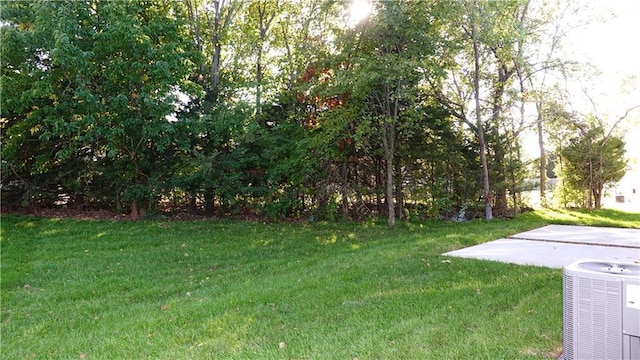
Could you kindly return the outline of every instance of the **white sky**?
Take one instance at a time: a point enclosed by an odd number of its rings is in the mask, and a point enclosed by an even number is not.
[[[591,63],[597,67],[601,74],[592,80],[585,80],[583,84],[596,104],[598,116],[611,122],[617,120],[631,107],[640,104],[640,0],[572,0],[593,8],[596,14],[607,20],[603,22],[595,21],[584,28],[575,30],[571,33],[564,46],[570,56],[574,56],[578,60]],[[635,109],[621,126],[625,133],[626,146],[630,169],[616,191],[622,193],[628,193],[631,188],[640,189],[640,109]],[[585,113],[593,112],[593,106],[584,101],[577,101],[575,110]]]
[[[583,9],[577,16],[582,16],[584,20],[589,17],[598,17],[585,26],[572,30],[563,41],[563,56],[568,60],[576,60],[583,64],[592,63],[601,73],[594,78],[582,77],[576,80],[572,101],[573,110],[586,114],[594,112],[594,107],[583,94],[582,87],[586,90],[595,103],[597,115],[611,123],[623,115],[631,106],[640,105],[640,0],[567,0],[572,1]],[[640,109],[635,109],[621,126],[626,133],[627,153],[637,164],[634,168],[640,170],[640,147]],[[525,138],[525,147],[531,157],[538,157],[537,138]]]
[[[640,89],[640,49],[638,37],[640,33],[640,1],[634,0],[578,0],[577,4],[583,4],[587,7],[592,7],[593,14],[609,20],[602,22],[594,21],[588,26],[573,30],[565,43],[567,55],[577,60],[594,64],[601,73],[592,84],[585,82],[590,96],[592,96],[597,105],[598,115],[607,115],[619,117],[630,107],[640,103],[640,97],[635,95]],[[581,111],[590,112],[594,111],[591,106]]]
[[[640,3],[636,0],[614,0],[605,2],[600,0],[583,0],[577,3],[593,4],[594,8],[594,12],[601,11],[604,18],[608,17],[608,11],[611,11],[613,17],[603,22],[594,22],[588,26],[575,32],[575,36],[579,38],[588,38],[588,42],[574,45],[584,48],[584,52],[596,61],[604,63],[613,63],[624,66],[634,65],[628,55],[637,54],[637,49],[634,49],[633,43],[625,42],[625,39],[630,40],[634,34],[633,30],[640,30]]]

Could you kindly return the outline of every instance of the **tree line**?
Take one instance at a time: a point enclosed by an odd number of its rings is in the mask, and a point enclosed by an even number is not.
[[[543,197],[547,170],[545,152],[550,142],[562,163],[566,205],[588,197],[589,206],[599,207],[603,185],[624,175],[624,142],[593,119],[567,112],[556,87],[548,85],[551,74],[567,73],[569,62],[557,56],[559,15],[570,7],[562,2],[464,0],[372,1],[370,14],[358,23],[351,22],[350,2],[327,0],[269,0],[89,1],[36,1],[3,3],[0,22],[2,74],[1,116],[2,140],[2,207],[66,206],[112,209],[138,218],[159,209],[224,216],[252,213],[274,218],[353,219],[384,215],[392,227],[398,218],[452,217],[463,208],[487,219],[519,212],[525,206],[520,198],[530,166],[523,159],[521,143],[523,131],[536,127],[541,140],[540,180]],[[527,116],[528,103],[536,105],[535,117]]]

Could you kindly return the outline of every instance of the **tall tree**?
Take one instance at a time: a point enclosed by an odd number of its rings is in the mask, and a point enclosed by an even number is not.
[[[511,120],[511,107],[514,102],[512,89],[514,77],[522,61],[530,25],[528,0],[518,0],[498,2],[477,0],[471,0],[455,4],[449,13],[451,27],[447,32],[459,45],[451,47],[457,64],[451,68],[448,80],[440,91],[436,86],[436,95],[444,106],[470,130],[475,134],[478,140],[478,153],[481,165],[481,178],[486,219],[491,221],[495,206],[499,212],[505,212],[507,203],[506,178],[512,166],[507,166],[508,158],[517,158],[518,147],[509,145],[517,142],[523,125]],[[456,33],[456,27],[463,29]],[[512,156],[507,152],[516,152]]]
[[[188,186],[192,204],[196,203],[196,198],[202,197],[205,213],[209,215],[213,214],[216,196],[233,198],[231,189],[238,179],[237,158],[234,166],[229,166],[236,155],[234,145],[238,140],[231,137],[240,136],[243,121],[244,105],[230,100],[242,83],[236,80],[240,84],[234,84],[233,78],[238,71],[234,65],[239,46],[235,40],[237,36],[236,21],[241,15],[244,3],[238,0],[188,0],[185,4],[188,11],[191,40],[202,54],[197,70],[190,76],[194,81],[201,85],[204,91],[204,97],[193,99],[192,103],[180,116],[181,120],[188,122],[191,141],[190,151],[193,156],[188,157],[187,166],[192,171],[186,171],[177,181]],[[215,176],[222,173],[226,176]]]
[[[520,85],[519,91],[522,97],[522,109],[524,113],[525,103],[534,103],[536,116],[534,122],[540,158],[538,171],[539,171],[540,202],[544,207],[547,203],[546,189],[547,185],[547,152],[545,146],[545,108],[552,105],[549,100],[556,101],[560,98],[557,85],[554,79],[562,79],[572,72],[572,66],[576,62],[560,58],[560,53],[563,41],[572,29],[583,25],[570,20],[571,14],[581,13],[584,5],[568,1],[557,0],[549,2],[532,2],[531,6],[527,37],[522,45],[523,51],[521,62],[517,66],[517,74]]]
[[[388,226],[393,227],[396,221],[396,213],[394,187],[397,183],[393,176],[401,176],[396,165],[397,148],[396,143],[400,132],[409,130],[420,115],[416,110],[421,95],[420,81],[426,77],[437,78],[441,72],[435,56],[440,48],[439,26],[437,13],[440,9],[435,2],[405,2],[381,1],[374,4],[375,11],[370,18],[351,31],[347,32],[336,72],[337,88],[344,90],[349,89],[351,101],[360,102],[365,105],[359,110],[360,121],[357,126],[361,129],[370,129],[371,133],[378,136],[385,163],[386,188],[385,193],[388,216]]]
[[[477,27],[481,14],[480,14],[477,0],[474,0],[471,10],[469,27],[464,27],[465,31],[470,36],[473,49],[473,61],[474,67],[473,76],[474,98],[476,122],[476,126],[478,137],[480,158],[482,170],[482,181],[485,209],[485,219],[488,221],[492,220],[492,205],[489,178],[487,156],[487,151],[484,128],[482,117],[480,101],[480,75],[481,62],[480,47]]]

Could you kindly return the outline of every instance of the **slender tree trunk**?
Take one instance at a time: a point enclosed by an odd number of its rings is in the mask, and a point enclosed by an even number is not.
[[[139,218],[139,210],[137,202],[134,199],[131,203],[130,215],[131,219],[136,220],[140,219]]]
[[[262,53],[262,46],[260,45],[258,52],[257,58],[256,71],[256,105],[255,103],[256,109],[256,113],[258,116],[261,112],[261,103],[262,81],[262,67],[261,63]]]
[[[537,123],[536,121],[537,128],[538,142],[540,154],[539,178],[540,198],[540,202],[541,206],[546,207],[547,205],[546,191],[547,185],[547,177],[546,173],[547,163],[546,153],[544,145],[542,105],[541,102],[537,102],[536,105],[538,115],[537,116]]]
[[[482,180],[484,197],[485,207],[485,217],[486,221],[491,221],[493,217],[492,210],[492,203],[489,180],[488,171],[486,151],[486,147],[484,137],[484,132],[480,124],[478,136],[479,136],[480,148],[480,157],[482,169]]]
[[[204,206],[205,214],[209,216],[213,215],[214,211],[214,199],[215,201],[214,191],[212,187],[206,187],[204,191]]]
[[[214,13],[212,18],[207,17],[209,29],[209,40],[213,50],[211,54],[211,63],[209,71],[210,81],[208,85],[208,92],[207,97],[211,106],[215,106],[218,100],[221,76],[220,72],[221,64],[222,45],[221,43],[224,32],[228,27],[237,5],[232,3],[228,4],[224,1],[215,0],[212,4]],[[203,64],[201,64],[201,71],[204,72],[202,68]]]
[[[195,214],[196,212],[197,205],[196,201],[197,197],[197,193],[196,190],[192,189],[190,189],[189,192],[190,193],[189,200],[189,207],[188,212],[191,214]]]
[[[197,7],[193,6],[192,0],[186,0],[187,7],[189,16],[189,21],[190,23],[192,36],[194,37],[194,41],[195,45],[199,52],[202,52],[203,47],[200,32],[200,28],[198,24],[199,15]],[[201,58],[199,65],[200,74],[203,74],[205,71],[205,67],[204,60],[205,59]]]
[[[388,212],[388,225],[390,228],[395,226],[396,218],[394,195],[394,160],[395,148],[396,126],[398,121],[399,101],[398,95],[393,100],[392,93],[392,88],[390,84],[384,84],[384,96],[381,102],[381,106],[384,114],[382,126],[382,137],[386,163],[386,196]],[[396,89],[400,89],[401,80],[399,80]]]
[[[267,38],[267,34],[272,22],[276,15],[276,10],[269,10],[267,1],[261,1],[258,5],[259,35],[259,42],[257,51],[256,70],[256,113],[258,116],[261,112],[261,99],[263,76],[262,61],[262,57],[264,50],[264,46]],[[278,1],[275,1],[274,7],[278,8]]]
[[[505,164],[506,150],[505,142],[501,140],[501,135],[499,131],[500,125],[503,121],[502,118],[505,88],[514,71],[505,64],[499,56],[497,51],[494,50],[495,58],[503,64],[498,67],[498,82],[494,84],[495,90],[493,94],[493,105],[491,119],[490,123],[493,128],[494,142],[494,158],[493,167],[495,171],[493,181],[493,187],[496,195],[494,201],[494,211],[500,213],[506,213],[507,205],[507,187],[506,183],[507,177],[507,170]]]
[[[506,213],[507,207],[507,189],[506,182],[505,149],[503,141],[501,141],[497,123],[494,123],[493,135],[495,137],[492,149],[493,153],[492,163],[493,175],[491,182],[493,185],[493,189],[494,197],[492,207],[492,211],[500,215]],[[485,148],[487,145],[485,141]]]
[[[589,183],[586,187],[590,190],[587,193],[587,201],[589,204],[588,208],[593,210],[593,188],[594,190],[593,183],[593,176],[594,178],[593,171],[594,173],[593,166],[593,156],[592,141],[590,138],[589,140]]]
[[[539,180],[540,202],[541,206],[545,207],[548,205],[546,193],[547,187],[547,158],[544,139],[544,130],[543,101],[542,97],[539,93],[536,97],[537,121],[536,121],[540,158],[539,173]],[[560,23],[556,21],[554,32],[551,40],[551,47],[546,56],[546,62],[550,62],[563,35],[561,29]],[[542,79],[539,85],[541,89],[545,87],[546,81],[547,71],[545,70],[542,75]],[[534,76],[529,76],[529,83],[531,88],[535,88],[533,84]],[[562,12],[567,11],[566,7]]]
[[[388,211],[388,227],[394,227],[396,218],[395,215],[395,208],[393,192],[393,156],[387,156],[387,164],[386,169],[387,173],[386,180],[386,199]]]
[[[381,213],[383,208],[381,195],[379,190],[382,185],[382,160],[379,156],[375,156],[375,177],[376,197],[376,209],[378,213]]]
[[[474,59],[474,82],[475,92],[474,96],[476,113],[476,119],[478,135],[480,156],[482,171],[482,179],[485,207],[485,217],[486,221],[491,221],[493,217],[492,210],[492,202],[489,181],[485,140],[484,129],[481,116],[480,99],[479,93],[480,89],[480,58],[475,24],[475,20],[472,21],[471,30],[473,43]],[[477,1],[475,4],[477,9]]]
[[[396,207],[393,200],[393,156],[391,156],[391,159],[387,158],[387,208],[389,212],[387,223],[390,227],[394,227],[396,224]]]
[[[600,174],[595,182],[594,195],[595,209],[601,209],[602,203],[601,204],[602,199],[604,184],[603,179],[603,175],[604,161],[603,156],[604,146],[609,136],[606,137],[598,149],[598,167],[596,171]]]
[[[218,100],[219,89],[220,77],[220,67],[221,49],[221,45],[216,38],[216,44],[214,47],[214,52],[212,61],[211,72],[211,90],[212,104],[216,104]]]
[[[393,139],[389,133],[391,132],[391,124],[384,123],[383,126],[383,142],[386,164],[386,198],[388,213],[388,227],[395,227],[395,208],[393,192],[394,182],[393,172],[394,168]]]
[[[349,213],[348,206],[348,164],[346,159],[344,159],[341,167],[342,177],[342,205],[342,215],[343,221],[347,221]]]
[[[400,219],[404,219],[404,202],[402,182],[403,182],[402,169],[401,163],[399,160],[395,162],[395,180],[396,214]]]

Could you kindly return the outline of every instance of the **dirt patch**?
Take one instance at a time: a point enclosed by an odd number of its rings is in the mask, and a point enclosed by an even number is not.
[[[64,208],[35,208],[10,209],[2,212],[5,214],[30,215],[46,218],[63,218],[83,220],[126,220],[131,219],[126,215],[120,214],[107,210],[84,209]]]
[[[2,214],[28,215],[46,218],[71,219],[82,220],[106,220],[123,221],[132,220],[130,214],[120,214],[113,211],[102,209],[91,209],[56,207],[32,207],[30,208],[21,208],[3,209]],[[250,221],[266,221],[265,217],[251,214],[242,214],[225,216],[221,217],[216,215],[207,216],[199,212],[194,213],[183,209],[174,209],[172,210],[158,211],[148,215],[144,219],[174,221],[187,221],[218,220],[222,218]]]

